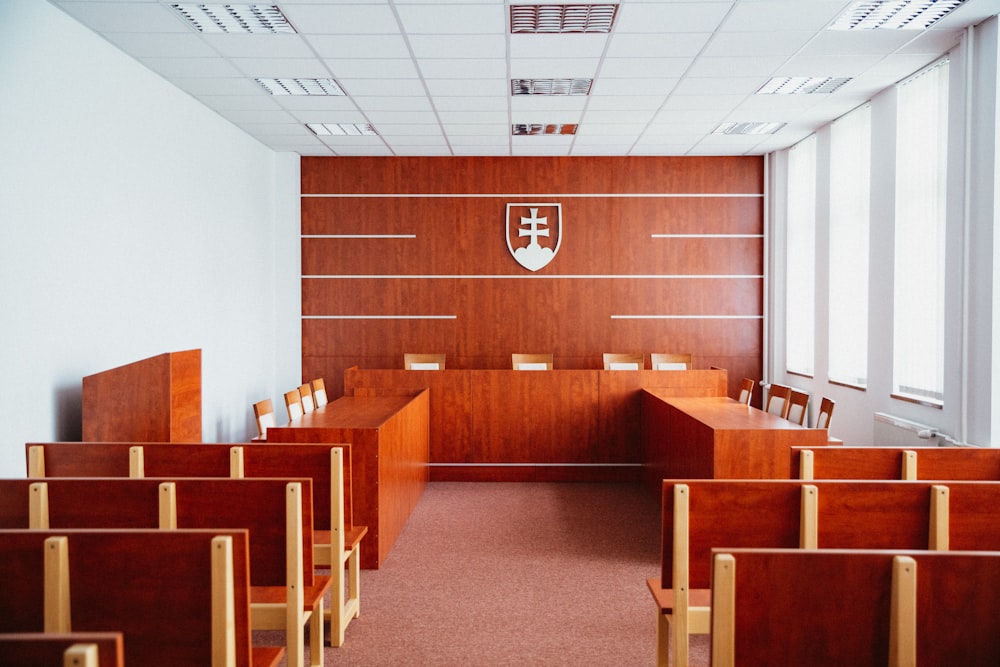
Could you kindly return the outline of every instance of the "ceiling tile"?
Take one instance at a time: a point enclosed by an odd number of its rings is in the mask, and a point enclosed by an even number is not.
[[[504,4],[477,5],[441,4],[422,4],[413,6],[401,5],[396,8],[405,31],[410,35],[425,34],[483,34],[504,35],[507,24]]]

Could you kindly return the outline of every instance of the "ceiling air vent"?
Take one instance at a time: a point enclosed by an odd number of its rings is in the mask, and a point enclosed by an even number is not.
[[[511,33],[610,33],[617,13],[618,5],[613,3],[602,4],[556,4],[534,5],[510,5]]]
[[[355,123],[308,123],[307,126],[312,132],[318,136],[377,136],[377,132],[371,124]]]
[[[512,135],[517,136],[540,135],[572,135],[576,133],[577,128],[577,124],[514,124],[512,127]]]
[[[967,0],[860,0],[851,4],[847,9],[829,28],[836,30],[906,29],[913,30],[922,30],[929,27],[958,7]]]
[[[731,123],[724,123],[718,126],[713,132],[713,134],[739,135],[752,135],[773,134],[786,125],[782,122],[735,122]]]
[[[297,33],[277,6],[269,4],[222,4],[176,3],[170,6],[200,33],[249,33],[254,34]]]
[[[757,90],[755,94],[827,94],[832,93],[851,80],[851,77],[774,77]]]
[[[589,95],[594,79],[576,79],[566,78],[564,79],[512,79],[511,84],[512,95]]]
[[[284,95],[307,96],[315,95],[322,96],[345,96],[346,94],[336,81],[331,79],[285,78],[257,78],[256,81],[272,95]]]

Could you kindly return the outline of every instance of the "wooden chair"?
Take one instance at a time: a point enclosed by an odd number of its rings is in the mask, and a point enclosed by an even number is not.
[[[514,370],[552,370],[553,366],[553,354],[518,353],[512,354],[512,366]]]
[[[301,400],[301,395],[297,389],[285,392],[284,399],[289,420],[293,421],[302,417],[304,413],[304,409]]]
[[[304,414],[312,412],[315,408],[311,385],[307,383],[299,386],[298,391],[300,396],[300,400]]]
[[[258,431],[259,438],[266,440],[266,434],[267,428],[272,427],[276,425],[276,420],[271,399],[265,399],[258,402],[253,405],[253,410]]]
[[[124,663],[123,638],[121,632],[81,632],[55,633],[22,633],[0,634],[0,663],[6,667],[33,667],[62,664],[66,667],[123,667]]]
[[[681,353],[651,353],[651,365],[653,370],[691,370],[691,354]]]
[[[441,353],[404,353],[404,370],[444,370],[446,354]]]
[[[821,401],[816,423],[816,428],[824,429],[828,430],[835,404],[833,400],[827,397],[823,397]]]
[[[768,388],[768,395],[765,407],[765,412],[784,418],[787,413],[787,409],[791,391],[789,387],[777,384],[771,384]]]
[[[623,353],[603,353],[603,364],[604,370],[642,370],[644,367],[644,358],[643,354]]]
[[[806,422],[809,394],[794,390],[790,390],[789,397],[787,401],[785,412],[785,418],[790,421],[799,425],[805,425]]]
[[[311,382],[314,407],[318,409],[323,407],[328,403],[328,399],[323,378],[317,378]]]
[[[738,402],[749,405],[751,400],[753,388],[755,383],[754,380],[748,378],[744,378],[741,383],[740,389],[738,395]]]

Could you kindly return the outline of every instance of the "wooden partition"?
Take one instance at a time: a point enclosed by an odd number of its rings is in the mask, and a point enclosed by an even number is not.
[[[92,375],[83,378],[82,396],[83,402],[83,441],[201,442],[202,417],[201,406],[201,349],[184,351],[162,354]]]
[[[402,369],[404,352],[445,353],[448,369],[510,369],[512,352],[552,352],[556,369],[601,369],[603,352],[643,352],[647,361],[650,352],[690,352],[696,370],[716,366],[728,369],[728,393],[735,396],[742,377],[761,378],[763,296],[763,159],[759,157],[602,157],[558,158],[308,157],[302,159],[302,334],[303,378],[324,377],[331,390],[339,393],[346,368]],[[551,221],[548,241],[559,246],[550,263],[533,272],[516,262],[507,243],[521,243],[506,221],[508,204],[561,204],[561,230]]]

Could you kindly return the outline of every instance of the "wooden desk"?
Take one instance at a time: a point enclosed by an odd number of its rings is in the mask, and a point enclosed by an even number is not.
[[[428,467],[429,444],[428,391],[419,391],[414,395],[406,396],[342,397],[282,427],[269,427],[267,433],[267,443],[295,442],[302,443],[351,443],[354,520],[356,524],[368,526],[369,532],[362,550],[362,568],[377,569],[386,557],[424,491],[429,478]]]
[[[593,481],[640,481],[642,464],[640,442],[640,388],[653,386],[664,396],[725,396],[727,381],[726,371],[632,371],[566,370],[534,371],[459,369],[435,371],[411,371],[391,369],[361,369],[354,367],[346,370],[344,396],[381,396],[430,389],[430,447],[431,479],[465,481],[526,481],[549,480]]]
[[[784,479],[788,477],[790,446],[820,447],[828,445],[827,430],[805,428],[789,421],[726,397],[695,398],[667,396],[657,390],[651,389],[642,391],[642,439],[645,481],[657,494],[661,491],[663,479],[717,478]]]

